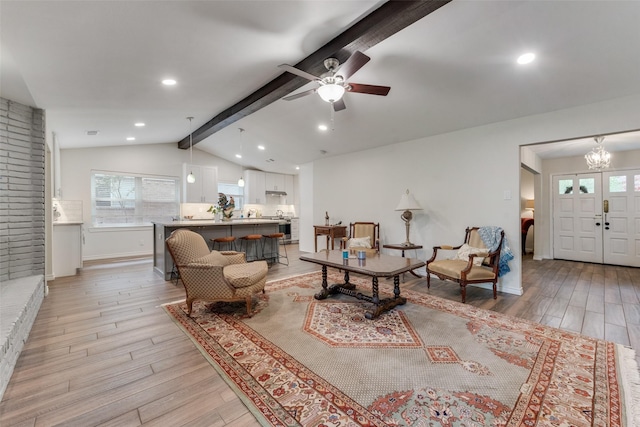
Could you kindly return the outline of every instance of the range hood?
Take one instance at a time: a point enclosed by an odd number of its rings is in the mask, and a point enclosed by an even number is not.
[[[264,193],[268,196],[285,196],[288,194],[284,191],[274,191],[268,190]]]

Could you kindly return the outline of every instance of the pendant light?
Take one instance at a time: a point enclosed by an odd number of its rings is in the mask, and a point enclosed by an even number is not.
[[[238,187],[242,187],[241,188],[245,186],[245,183],[242,174],[237,183]],[[241,155],[243,154],[243,150],[242,145],[243,147],[242,140],[242,134],[244,131],[244,129],[243,128],[239,128],[241,141]]]
[[[188,121],[189,119],[190,143],[189,149],[190,151],[190,167],[193,163],[192,150],[192,129],[191,125],[192,123],[193,117],[187,117]],[[191,170],[186,179],[188,184],[192,184],[196,182],[195,176],[192,172],[192,170]]]

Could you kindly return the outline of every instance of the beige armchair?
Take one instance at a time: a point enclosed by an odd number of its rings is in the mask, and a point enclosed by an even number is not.
[[[361,251],[365,251],[368,257],[379,254],[379,223],[367,222],[355,222],[350,224],[350,229],[349,236],[342,238],[341,245],[341,249],[348,249],[352,252]]]
[[[186,229],[177,229],[165,241],[170,254],[178,270],[186,291],[186,300],[189,316],[192,311],[192,303],[197,299],[208,301],[246,301],[247,314],[251,315],[252,295],[264,290],[268,268],[266,261],[258,261],[247,264],[244,253],[232,251],[210,251],[203,237],[197,233]]]
[[[493,252],[489,252],[478,232],[478,227],[467,227],[463,245],[455,246],[442,245],[433,247],[433,256],[426,261],[427,281],[428,289],[430,285],[430,274],[434,275],[441,279],[458,283],[461,289],[462,303],[466,301],[466,288],[467,284],[488,283],[493,283],[493,298],[497,299],[497,285],[501,250],[504,237],[504,231],[500,231],[500,238],[497,247]],[[454,259],[437,259],[439,250],[457,251]]]

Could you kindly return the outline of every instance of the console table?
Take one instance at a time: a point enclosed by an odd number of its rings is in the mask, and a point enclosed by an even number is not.
[[[317,237],[324,235],[326,236],[327,246],[326,246],[329,251],[329,242],[331,239],[331,250],[335,250],[335,239],[338,238],[339,239],[347,236],[347,227],[340,225],[314,225],[314,252],[317,252]]]

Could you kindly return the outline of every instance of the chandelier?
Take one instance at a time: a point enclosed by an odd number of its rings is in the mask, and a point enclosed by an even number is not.
[[[611,159],[611,154],[605,150],[602,144],[604,137],[602,136],[598,136],[594,138],[597,145],[588,153],[585,156],[586,161],[589,169],[601,170],[609,167]]]

